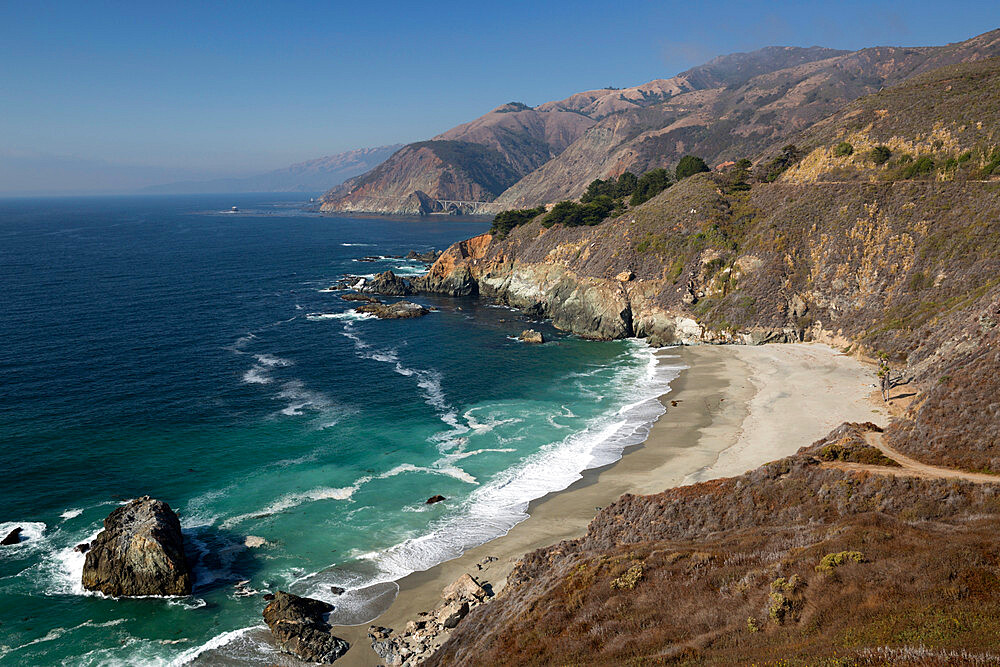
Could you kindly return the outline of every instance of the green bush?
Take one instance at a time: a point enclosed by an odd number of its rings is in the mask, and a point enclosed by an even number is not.
[[[934,171],[935,165],[933,158],[925,155],[918,158],[905,166],[900,174],[902,178],[907,179],[922,175],[928,174]]]
[[[782,148],[782,153],[760,167],[760,171],[759,180],[766,182],[774,182],[780,175],[803,157],[804,153],[793,144],[789,144]]]
[[[892,154],[891,150],[887,146],[881,145],[873,148],[869,153],[869,159],[877,165],[885,164],[891,158]]]
[[[844,157],[852,155],[854,151],[853,147],[849,142],[844,141],[839,143],[834,150],[834,155],[837,157]]]
[[[689,176],[699,173],[710,171],[708,166],[702,158],[690,155],[685,155],[680,160],[675,170],[676,180],[679,181]]]
[[[820,562],[815,568],[817,572],[831,572],[836,568],[848,562],[863,563],[865,559],[862,553],[858,551],[843,551],[836,553],[831,553],[823,556]]]

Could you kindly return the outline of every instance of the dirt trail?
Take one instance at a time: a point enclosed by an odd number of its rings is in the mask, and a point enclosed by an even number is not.
[[[982,473],[976,473],[925,464],[910,458],[885,444],[881,433],[875,432],[870,432],[865,435],[868,444],[878,449],[886,456],[899,463],[901,467],[876,466],[857,463],[839,462],[827,463],[823,466],[845,470],[866,472],[933,479],[959,479],[975,483],[987,483],[1000,484],[1000,476]]]

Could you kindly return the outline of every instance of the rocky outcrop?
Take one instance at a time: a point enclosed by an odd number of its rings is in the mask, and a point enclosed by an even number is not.
[[[21,541],[21,537],[22,527],[16,527],[8,533],[3,539],[0,543],[0,545],[7,546],[17,544]]]
[[[350,647],[349,643],[333,635],[330,626],[326,621],[326,617],[335,607],[323,601],[298,596],[282,591],[274,593],[274,598],[264,609],[263,616],[279,648],[309,662],[328,664],[332,663],[344,655]]]
[[[356,311],[360,313],[369,313],[374,315],[380,319],[401,319],[416,318],[424,316],[428,314],[429,310],[421,305],[406,301],[402,301],[390,304],[375,303],[367,304],[357,307]]]
[[[104,528],[91,544],[86,556],[82,577],[83,588],[118,597],[160,595],[165,596],[189,595],[192,588],[192,576],[184,551],[183,536],[178,518],[166,503],[144,496],[114,510],[104,521]]]
[[[409,621],[403,630],[398,632],[393,629],[374,625],[369,628],[369,637],[374,652],[388,665],[417,665],[430,658],[451,633],[472,610],[490,601],[494,595],[488,584],[481,584],[469,574],[465,574],[443,590],[440,603],[430,612],[421,612],[416,619]],[[484,563],[487,567],[497,559],[490,557],[479,564],[481,571]]]
[[[377,274],[363,286],[363,291],[388,296],[406,296],[415,293],[408,281],[394,274],[391,270]]]
[[[356,293],[349,293],[340,296],[341,300],[352,302],[380,303],[380,300],[376,297],[368,295]]]
[[[539,332],[532,329],[528,329],[523,331],[522,331],[518,338],[520,340],[527,343],[533,343],[540,344],[544,342],[543,335]]]
[[[444,496],[440,495],[434,495],[427,499],[426,504],[435,504],[443,501],[447,499]]]
[[[429,264],[434,263],[443,252],[439,250],[432,250],[422,253],[418,253],[417,251],[411,250],[402,258],[409,260],[420,261]]]

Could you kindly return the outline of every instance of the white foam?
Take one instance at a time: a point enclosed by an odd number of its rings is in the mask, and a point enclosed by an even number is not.
[[[352,486],[336,488],[330,487],[321,487],[298,493],[285,494],[259,511],[243,514],[227,519],[221,524],[221,528],[230,528],[248,519],[273,515],[301,505],[310,502],[329,500],[345,501],[350,500],[354,493],[363,485],[371,480],[372,476],[362,476]]]
[[[336,313],[311,313],[305,316],[310,321],[336,320],[347,321],[359,321],[368,320],[376,318],[375,314],[359,312],[355,309],[351,309],[347,311]]]
[[[254,355],[258,362],[263,366],[272,368],[275,367],[286,367],[294,365],[293,361],[285,359],[269,354],[259,354]]]
[[[339,245],[346,247],[360,247],[373,246],[376,244],[366,243],[342,243]]]
[[[242,381],[245,383],[256,384],[268,384],[272,382],[272,378],[267,375],[267,369],[255,365],[245,372],[242,377]]]

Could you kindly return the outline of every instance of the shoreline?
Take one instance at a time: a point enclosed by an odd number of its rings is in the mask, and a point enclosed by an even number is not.
[[[868,401],[874,374],[859,361],[820,343],[755,346],[698,346],[669,348],[656,352],[661,364],[668,359],[678,360],[688,367],[671,383],[670,391],[659,397],[667,411],[656,420],[644,442],[626,449],[619,461],[582,472],[582,478],[566,488],[530,502],[528,518],[515,526],[505,535],[478,546],[453,559],[398,580],[399,594],[386,612],[372,622],[356,626],[336,626],[334,634],[350,642],[353,649],[337,662],[346,666],[381,664],[381,659],[371,650],[367,632],[371,623],[399,630],[422,611],[430,611],[441,602],[441,590],[467,572],[501,592],[514,565],[524,553],[583,535],[597,511],[626,493],[651,494],[673,487],[741,473],[790,454],[819,438],[844,421],[887,422],[887,414]],[[482,564],[488,556],[497,560]]]

